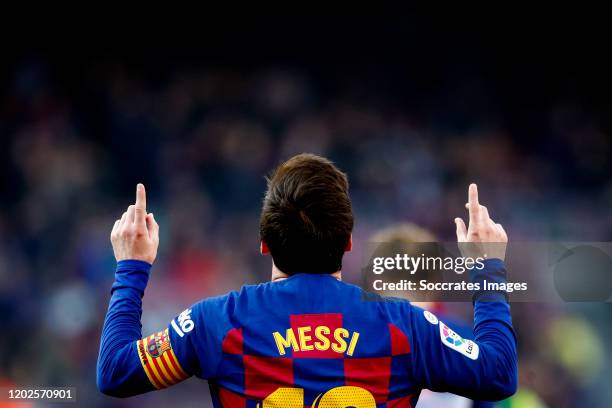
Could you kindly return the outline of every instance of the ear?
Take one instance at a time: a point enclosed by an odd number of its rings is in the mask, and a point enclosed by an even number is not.
[[[266,255],[270,253],[269,249],[264,240],[260,241],[260,252],[262,255]]]
[[[352,233],[351,235],[345,249],[345,252],[349,252],[352,251],[352,245],[353,247],[352,238]]]

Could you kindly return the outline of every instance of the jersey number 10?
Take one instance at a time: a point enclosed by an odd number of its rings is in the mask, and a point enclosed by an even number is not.
[[[341,386],[332,389],[317,397],[313,403],[312,408],[345,408],[349,407],[360,408],[376,408],[375,400],[371,393],[363,388],[352,386]],[[295,388],[281,387],[264,399],[262,405],[258,404],[258,408],[304,408],[304,390],[301,388]]]

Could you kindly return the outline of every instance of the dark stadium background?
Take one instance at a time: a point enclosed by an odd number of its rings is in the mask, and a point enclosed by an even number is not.
[[[551,16],[506,22],[491,17],[462,19],[449,16],[432,18],[411,17],[204,19],[200,25],[176,30],[161,26],[93,34],[33,35],[5,46],[0,74],[0,383],[24,386],[77,386],[80,406],[158,406],[179,403],[208,407],[207,384],[193,379],[170,390],[121,401],[106,398],[95,390],[95,360],[115,264],[108,237],[113,222],[131,202],[136,182],[147,184],[150,210],[154,211],[162,229],[160,252],[144,301],[143,332],[161,328],[177,313],[200,298],[268,278],[271,259],[258,256],[258,212],[268,170],[294,153],[308,151],[327,155],[349,174],[356,221],[356,251],[345,259],[344,271],[348,280],[356,280],[360,266],[359,248],[376,229],[398,221],[412,221],[430,229],[444,240],[454,240],[454,216],[461,216],[468,182],[476,181],[493,217],[504,225],[512,241],[610,241],[612,234],[612,145],[611,130],[612,86],[608,28],[601,20],[576,16],[562,21]],[[521,397],[514,406],[537,407],[523,402],[537,395],[548,407],[603,407],[611,399],[610,304],[578,303],[562,305],[514,304],[514,318],[519,336]]]

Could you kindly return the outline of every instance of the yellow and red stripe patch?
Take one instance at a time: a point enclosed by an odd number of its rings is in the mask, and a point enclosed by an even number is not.
[[[141,364],[150,382],[158,389],[162,389],[184,380],[189,377],[181,367],[171,346],[168,329],[153,334],[136,342],[137,350]]]

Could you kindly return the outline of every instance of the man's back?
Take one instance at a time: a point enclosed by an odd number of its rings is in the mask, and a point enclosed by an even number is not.
[[[486,399],[497,399],[510,392],[515,385],[508,383],[516,369],[511,356],[516,355],[514,334],[512,330],[508,304],[504,302],[476,302],[476,339],[495,333],[495,338],[480,343],[463,339],[435,316],[402,300],[386,299],[366,293],[361,288],[342,282],[329,274],[296,274],[284,280],[243,287],[241,291],[201,301],[178,316],[169,325],[169,342],[183,371],[209,380],[215,405],[219,407],[247,407],[263,400],[265,407],[284,406],[288,407],[321,406],[327,400],[347,406],[370,407],[378,406],[411,407],[415,405],[422,388],[451,391]],[[505,272],[500,261],[487,261],[483,275],[490,277]],[[279,398],[287,398],[295,405],[279,404]]]
[[[409,406],[410,400],[415,401],[420,389],[411,381],[410,306],[404,301],[382,302],[364,299],[364,293],[360,288],[342,282],[330,275],[297,274],[285,280],[244,287],[241,291],[203,301],[193,307],[191,313],[195,326],[191,336],[197,336],[198,347],[192,355],[197,359],[199,367],[209,367],[198,374],[211,380],[211,390],[218,406],[228,407],[249,406],[245,401],[275,401],[275,392],[278,388],[287,387],[303,390],[303,403],[300,390],[295,392],[297,406],[312,406],[315,399],[339,387],[345,387],[346,398],[374,399],[378,404],[393,400],[396,406]],[[179,359],[188,360],[194,349],[174,347]],[[183,343],[176,331],[170,335],[173,343]],[[208,321],[214,324],[205,331],[198,331],[198,326],[206,326]],[[362,391],[349,387],[360,387]]]

